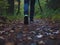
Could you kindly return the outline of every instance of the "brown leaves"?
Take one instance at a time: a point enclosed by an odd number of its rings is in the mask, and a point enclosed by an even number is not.
[[[57,25],[54,23],[50,19],[49,20],[47,19],[46,20],[43,20],[43,19],[34,22],[34,23],[28,25],[25,25],[20,20],[15,20],[4,24],[2,23],[0,24],[0,34],[1,34],[1,32],[3,33],[2,31],[4,31],[4,34],[2,35],[4,38],[9,39],[10,37],[11,39],[15,39],[16,41],[20,41],[21,40],[23,41],[24,40],[24,42],[26,41],[26,42],[30,42],[28,40],[33,40],[33,41],[36,41],[36,39],[38,40],[38,38],[36,37],[38,35],[38,37],[40,36],[43,35],[43,38],[45,38],[46,41],[47,37],[53,38],[52,39],[55,38],[55,35],[53,34],[53,36],[50,34],[53,33],[54,31],[56,32],[58,28],[56,27]],[[16,39],[18,34],[19,34],[19,36],[22,36],[22,38],[21,39],[18,39],[18,40]],[[45,35],[46,33],[48,34],[49,33],[50,35],[47,35],[47,37],[44,37],[44,36],[46,36],[46,35]],[[57,28],[55,31],[55,28]],[[53,29],[50,29],[53,28]],[[8,33],[6,34],[6,33]],[[60,35],[58,37],[60,36]],[[35,39],[35,38],[37,38]],[[1,30],[2,30],[2,31]],[[4,35],[4,36],[3,35]],[[12,45],[12,44],[11,45]]]

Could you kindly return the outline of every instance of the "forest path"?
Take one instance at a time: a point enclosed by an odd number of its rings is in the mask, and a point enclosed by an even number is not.
[[[2,34],[6,36],[6,39],[11,38],[11,39],[17,38],[20,41],[22,40],[23,41],[22,43],[27,41],[26,40],[29,42],[28,40],[31,40],[34,41],[36,43],[35,41],[38,41],[40,43],[42,42],[43,44],[47,44],[47,45],[50,44],[50,45],[55,45],[55,41],[56,43],[60,44],[59,42],[60,42],[60,40],[57,40],[57,38],[60,39],[60,29],[58,23],[52,22],[51,20],[43,20],[43,19],[38,19],[37,20],[35,19],[34,23],[32,23],[28,25],[24,25],[23,22],[20,21],[20,20],[15,20],[15,21],[7,22],[7,23],[0,23],[0,34]],[[24,43],[28,45],[28,43]],[[58,41],[56,42],[56,40]],[[58,36],[58,37],[55,37]],[[9,35],[10,34],[10,35]],[[56,38],[56,39],[55,38]],[[24,41],[23,41],[24,40]]]

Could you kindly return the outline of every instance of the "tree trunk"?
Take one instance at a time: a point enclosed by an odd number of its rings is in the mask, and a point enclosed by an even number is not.
[[[20,12],[20,0],[18,0],[18,7],[17,16]]]
[[[8,8],[8,13],[10,14],[14,14],[14,0],[8,0],[9,7]]]

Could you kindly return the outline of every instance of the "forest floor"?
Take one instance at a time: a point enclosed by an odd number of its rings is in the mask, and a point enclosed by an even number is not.
[[[52,21],[48,19],[44,20],[45,19],[35,19],[34,22],[28,25],[24,25],[22,21],[19,20],[9,21],[4,20],[0,19],[0,39],[2,36],[4,40],[5,39],[6,42],[8,40],[9,42],[9,39],[13,41],[14,39],[18,45],[60,45],[60,23],[58,22]]]

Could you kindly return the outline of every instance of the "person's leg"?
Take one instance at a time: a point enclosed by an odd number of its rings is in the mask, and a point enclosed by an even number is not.
[[[35,0],[30,0],[30,21],[33,21],[34,13],[34,12],[35,8],[34,10],[35,4]]]
[[[29,4],[29,0],[24,0],[24,24],[28,24],[28,14]]]

